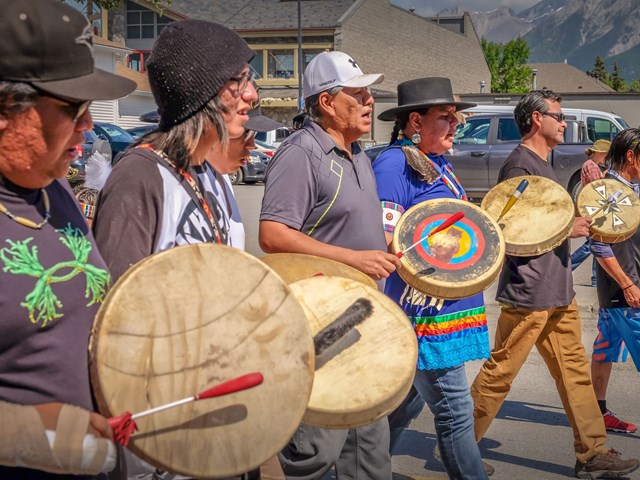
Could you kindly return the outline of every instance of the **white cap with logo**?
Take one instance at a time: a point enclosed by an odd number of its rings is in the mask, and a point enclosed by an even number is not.
[[[343,52],[338,51],[322,52],[314,57],[305,70],[303,84],[303,94],[305,99],[322,92],[337,86],[360,88],[365,87],[382,82],[384,79],[384,74],[364,74],[357,63],[348,55]]]

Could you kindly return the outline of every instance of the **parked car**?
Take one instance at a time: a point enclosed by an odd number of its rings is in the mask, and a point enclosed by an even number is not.
[[[149,123],[158,124],[160,121],[160,116],[157,111],[150,111],[152,112],[147,112],[141,115],[140,115],[139,119],[140,121]]]
[[[257,132],[255,137],[257,141],[263,142],[275,148],[279,146],[285,138],[289,136],[292,132],[289,128],[285,127],[281,127],[267,132]]]
[[[84,143],[77,145],[78,156],[71,163],[67,174],[67,178],[71,184],[75,185],[84,181],[85,177],[85,168],[87,160],[96,152],[102,154],[107,160],[111,161],[112,157],[112,150],[108,141],[101,139],[92,131],[84,131]]]
[[[497,182],[498,174],[503,163],[511,152],[520,143],[521,137],[512,112],[485,114],[475,114],[467,118],[466,124],[459,126],[454,140],[453,151],[444,155],[453,166],[456,174],[469,196],[475,200],[481,200]],[[580,169],[586,158],[584,150],[593,143],[592,139],[605,138],[612,138],[627,125],[621,118],[615,119],[605,112],[588,111],[590,116],[585,118],[571,112],[572,109],[563,109],[567,118],[567,127],[565,131],[565,142],[557,146],[550,154],[549,160],[561,184],[573,195],[580,184]],[[371,147],[365,151],[372,161],[387,145]],[[595,127],[589,130],[588,125]]]
[[[612,113],[601,111],[577,108],[562,108],[562,111],[569,121],[575,121],[585,126],[586,130],[586,136],[585,140],[592,143],[600,139],[605,139],[610,140],[620,131],[630,127],[620,116]],[[504,105],[479,105],[464,111],[471,116],[477,115],[498,114],[504,114],[513,116],[514,106]]]
[[[259,152],[263,153],[272,158],[276,151],[276,148],[266,143],[259,140],[255,140],[256,147],[255,150]]]
[[[263,153],[253,150],[252,149],[248,162],[237,171],[234,173],[229,174],[229,179],[234,186],[243,182],[246,184],[252,184],[264,180],[267,166],[270,159],[270,157]]]
[[[135,141],[133,137],[126,131],[120,127],[112,124],[100,122],[95,122],[93,132],[101,139],[108,141],[111,146],[112,152],[112,160],[115,165],[118,155],[126,149],[129,145]]]
[[[146,125],[130,128],[125,130],[136,140],[137,140],[148,133],[157,129],[159,125],[151,124],[150,125]]]

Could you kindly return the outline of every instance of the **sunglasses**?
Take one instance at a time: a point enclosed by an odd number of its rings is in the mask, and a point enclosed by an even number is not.
[[[64,104],[58,106],[72,119],[74,123],[77,123],[80,118],[87,113],[92,101],[73,102],[49,93],[39,90],[39,96],[51,98]]]
[[[542,112],[543,117],[544,116],[548,116],[553,117],[557,122],[561,123],[565,121],[566,117],[563,113],[557,112]]]

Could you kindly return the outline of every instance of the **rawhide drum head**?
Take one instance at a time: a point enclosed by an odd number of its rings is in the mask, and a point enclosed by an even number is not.
[[[96,318],[90,346],[90,362],[92,382],[101,413],[108,417],[128,412],[136,413],[192,396],[208,388],[249,373],[260,372],[264,377],[263,384],[232,394],[193,402],[135,420],[140,430],[132,435],[129,447],[135,454],[161,469],[197,478],[217,478],[233,476],[255,468],[283,448],[301,421],[310,394],[314,368],[313,340],[304,311],[289,288],[276,273],[254,257],[237,249],[214,244],[201,244],[173,248],[142,260],[121,277],[109,293]]]
[[[503,209],[523,179],[527,179],[529,185],[512,207],[502,218],[499,223],[506,245],[506,254],[514,256],[536,256],[551,251],[565,241],[571,232],[575,215],[573,203],[570,195],[560,184],[547,178],[538,176],[520,176],[508,179],[498,184],[489,191],[483,200],[481,206],[493,219],[498,219]]]
[[[303,422],[316,427],[346,429],[369,424],[389,414],[404,400],[412,385],[417,359],[417,342],[411,323],[400,307],[383,293],[362,283],[348,278],[325,276],[317,276],[290,284],[291,288],[305,311],[313,333],[316,357],[313,387]]]
[[[632,189],[615,179],[604,179],[591,182],[580,191],[577,201],[577,208],[580,215],[584,217],[592,217],[590,228],[591,237],[597,241],[608,243],[616,243],[629,239],[636,231],[640,223],[640,200]]]
[[[401,252],[423,239],[421,243],[404,254],[400,260],[401,265],[397,272],[405,282],[419,291],[431,296],[444,299],[454,299],[463,298],[481,292],[493,282],[500,271],[505,253],[504,241],[497,223],[488,215],[478,207],[469,202],[455,199],[437,199],[426,201],[412,207],[402,215],[395,229],[392,245],[394,252]],[[429,237],[431,233],[456,212],[462,212],[464,217],[449,227]]]
[[[283,279],[288,284],[318,275],[336,276],[340,277],[349,278],[367,284],[373,288],[377,288],[375,281],[369,276],[354,268],[340,262],[325,258],[312,255],[293,253],[277,253],[263,256],[259,259],[277,272]]]

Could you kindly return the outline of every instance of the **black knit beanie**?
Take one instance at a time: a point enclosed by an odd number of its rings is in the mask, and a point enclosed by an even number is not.
[[[176,21],[165,27],[154,45],[152,53],[147,64],[151,89],[160,115],[159,129],[165,130],[185,120],[197,112],[208,102],[217,95],[220,88],[243,68],[256,55],[242,38],[230,29],[216,23],[198,20]]]

